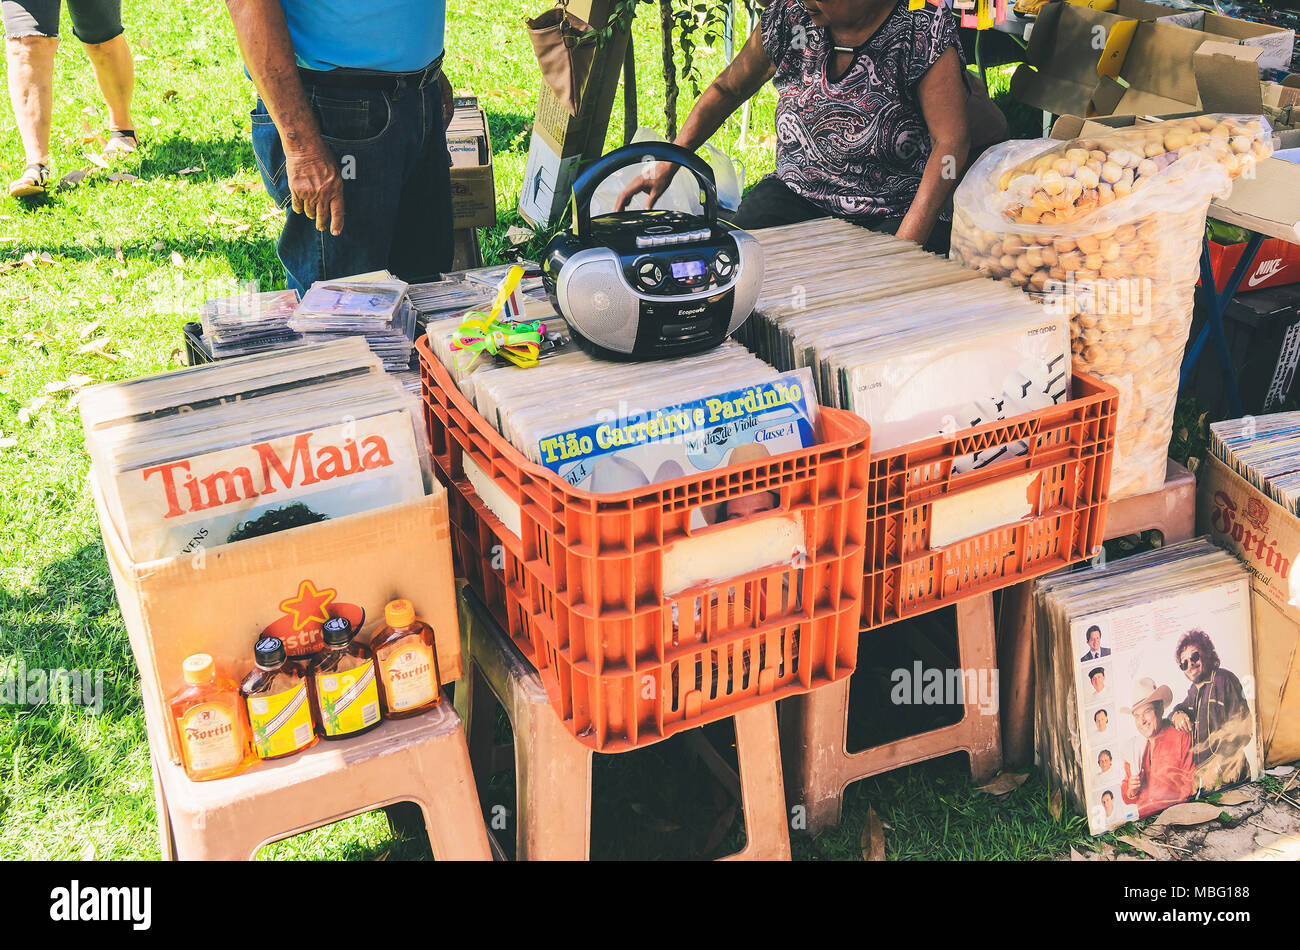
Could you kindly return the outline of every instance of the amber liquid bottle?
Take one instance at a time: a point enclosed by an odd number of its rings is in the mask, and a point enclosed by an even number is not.
[[[415,616],[413,605],[408,600],[400,599],[388,603],[385,608],[386,625],[372,638],[371,647],[379,667],[381,696],[385,716],[394,720],[417,715],[438,704],[441,698],[439,673],[433,629]]]
[[[318,741],[314,725],[308,680],[299,664],[287,660],[284,643],[276,637],[264,637],[254,645],[254,668],[245,678],[239,689],[247,707],[255,755],[264,760],[278,759],[309,748]]]
[[[375,662],[369,649],[354,641],[355,630],[345,617],[332,618],[323,625],[325,648],[310,669],[310,678],[320,712],[323,738],[331,740],[359,735],[379,725],[381,719]]]
[[[184,769],[193,781],[205,781],[235,774],[252,763],[247,715],[236,683],[217,676],[212,656],[205,654],[194,654],[183,662],[183,672],[187,686],[170,697],[169,706],[178,731]]]

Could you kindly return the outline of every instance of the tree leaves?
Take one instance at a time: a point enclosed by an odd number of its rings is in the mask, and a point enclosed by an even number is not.
[[[1021,786],[1028,778],[1028,773],[1001,773],[985,785],[977,787],[976,791],[981,791],[993,796],[998,797],[1008,794]]]
[[[1218,818],[1221,812],[1219,806],[1204,802],[1184,802],[1168,807],[1154,819],[1153,825],[1190,826],[1202,824]]]
[[[869,806],[860,841],[862,856],[864,861],[886,861],[886,844],[883,823],[874,809]]]
[[[1130,835],[1118,835],[1117,840],[1156,859],[1168,860],[1169,856],[1164,850],[1154,843],[1141,838]]]

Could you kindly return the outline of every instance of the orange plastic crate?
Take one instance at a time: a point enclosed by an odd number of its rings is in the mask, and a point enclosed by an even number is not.
[[[530,463],[477,413],[421,338],[418,345],[430,446],[441,478],[449,487],[453,551],[467,580],[541,674],[554,707],[581,742],[604,752],[619,751],[656,742],[680,730],[725,718],[750,705],[769,702],[848,677],[856,664],[867,524],[869,426],[854,414],[822,408],[823,443],[810,448],[623,493],[597,494],[576,489],[551,471]],[[676,544],[769,519],[802,521],[803,552],[789,562],[665,595],[665,562]],[[778,508],[699,530],[690,525],[693,510],[763,491],[777,492]],[[488,476],[519,520],[518,534],[490,509],[465,476],[466,459]]]
[[[1102,543],[1116,431],[1117,390],[1091,375],[1075,374],[1073,383],[1075,398],[1063,404],[967,430],[955,438],[938,437],[872,455],[868,509],[868,546],[862,620],[863,629],[876,627],[1054,571],[1094,555]],[[961,497],[1023,475],[1030,475],[1031,516],[941,547],[931,548],[932,513],[936,500],[960,502]],[[1023,440],[1029,445],[1027,454],[954,476],[953,461],[968,454]]]

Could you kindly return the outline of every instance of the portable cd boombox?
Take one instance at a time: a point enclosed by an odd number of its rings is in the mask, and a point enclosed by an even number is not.
[[[763,255],[760,243],[746,232],[717,219],[717,200],[712,169],[692,153],[667,143],[640,143],[617,149],[596,162],[576,179],[573,190],[574,230],[556,235],[547,248],[542,279],[553,305],[567,322],[575,342],[595,357],[612,360],[646,360],[694,354],[716,346],[745,322],[757,303],[763,280]],[[597,186],[619,169],[654,160],[682,165],[695,176],[703,193],[703,216],[666,210],[622,211],[591,218],[590,205]]]

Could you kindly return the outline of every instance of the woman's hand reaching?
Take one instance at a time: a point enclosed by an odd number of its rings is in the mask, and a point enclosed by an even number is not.
[[[619,196],[615,210],[620,211],[625,210],[633,198],[642,193],[648,194],[646,209],[653,208],[669,186],[678,167],[675,163],[661,161],[644,167],[643,172],[625,187]]]

